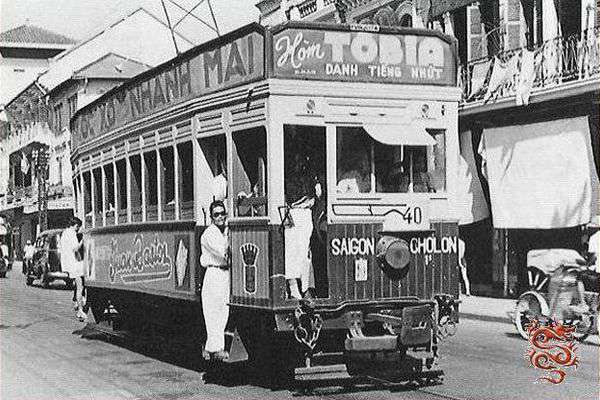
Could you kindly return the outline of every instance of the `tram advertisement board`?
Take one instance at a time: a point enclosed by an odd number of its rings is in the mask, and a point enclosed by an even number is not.
[[[358,31],[337,31],[309,28],[290,28],[273,35],[273,76],[284,78],[344,81],[407,84],[447,85],[456,86],[456,58],[453,44],[442,37],[432,33],[415,35],[399,33],[386,33]]]
[[[134,232],[106,234],[93,234],[85,238],[86,250],[86,277],[91,282],[99,282],[105,285],[112,285],[163,290],[191,291],[191,260],[192,252],[190,246],[193,241],[193,233],[183,231],[169,232],[138,231]]]
[[[77,147],[82,143],[125,124],[187,100],[249,82],[264,77],[264,32],[251,26],[198,47],[185,54],[130,81],[77,114],[72,122],[74,128],[72,137],[73,147]]]

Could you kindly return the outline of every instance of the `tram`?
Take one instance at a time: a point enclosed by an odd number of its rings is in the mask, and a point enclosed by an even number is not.
[[[458,122],[457,53],[455,40],[434,30],[289,22],[269,29],[254,23],[192,49],[110,91],[78,111],[71,120],[73,169],[77,213],[84,220],[87,298],[97,322],[107,317],[107,306],[119,316],[118,329],[138,330],[151,325],[180,329],[201,341],[203,319],[201,301],[203,268],[199,265],[200,235],[210,222],[208,208],[215,196],[214,183],[218,174],[225,176],[231,255],[231,311],[237,325],[233,346],[266,371],[288,371],[298,381],[367,376],[432,377],[441,375],[437,363],[441,339],[456,330],[459,292],[458,227],[454,209],[458,182]],[[292,240],[294,197],[301,176],[308,176],[315,188],[306,237]],[[309,277],[296,283],[311,296],[299,299],[291,295],[287,255],[297,251],[308,241]]]

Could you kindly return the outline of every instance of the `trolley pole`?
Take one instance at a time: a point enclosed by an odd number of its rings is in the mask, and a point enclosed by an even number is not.
[[[40,228],[40,233],[47,229],[48,225],[48,189],[47,185],[48,171],[48,159],[49,157],[48,150],[44,148],[39,148],[35,153],[35,170],[38,183],[38,220]]]

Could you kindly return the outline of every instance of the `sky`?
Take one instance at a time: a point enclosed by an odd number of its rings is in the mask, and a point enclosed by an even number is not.
[[[89,36],[133,9],[142,6],[165,21],[165,13],[160,0],[0,0],[0,32],[28,23],[80,40]],[[210,0],[221,34],[253,21],[258,21],[259,10],[254,6],[257,0]],[[178,27],[178,31],[197,44],[212,38],[214,34],[194,18],[188,17]],[[212,24],[207,1],[195,0],[172,0],[188,10],[201,2],[193,13]],[[186,13],[178,8],[169,0],[163,0],[173,24]]]

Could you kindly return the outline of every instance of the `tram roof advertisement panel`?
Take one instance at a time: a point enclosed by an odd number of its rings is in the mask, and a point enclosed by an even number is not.
[[[258,79],[263,79],[265,74],[264,61],[264,28],[256,24],[251,24],[192,49],[177,57],[132,79],[123,85],[114,89],[78,112],[72,121],[73,129],[73,146],[77,147],[84,142],[125,124],[189,99],[240,85]]]
[[[444,85],[455,86],[457,66],[455,44],[449,37],[432,30],[381,28],[375,25],[337,26],[297,24],[286,24],[282,30],[273,34],[273,52],[272,69],[274,77],[300,79],[407,84]]]

